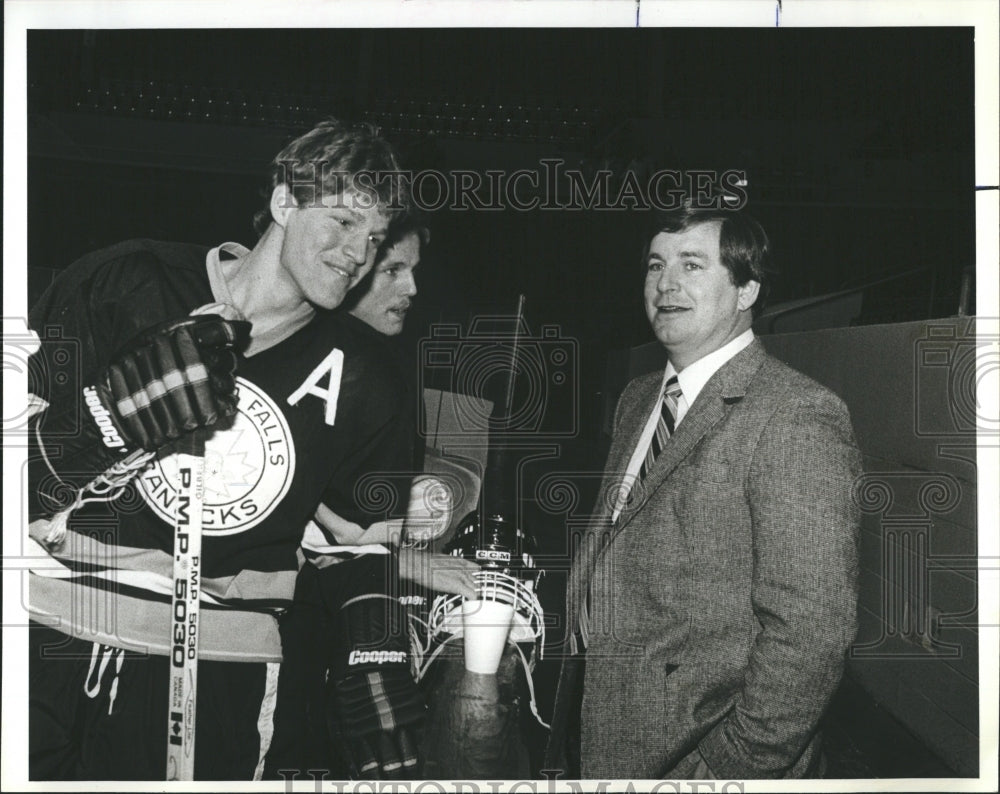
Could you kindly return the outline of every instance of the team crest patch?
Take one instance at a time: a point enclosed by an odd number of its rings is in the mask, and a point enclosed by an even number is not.
[[[238,413],[223,426],[216,425],[205,444],[205,490],[203,516],[203,534],[210,536],[230,535],[246,531],[259,524],[269,515],[288,492],[295,470],[295,451],[291,433],[284,416],[273,400],[257,386],[238,376]],[[139,479],[139,489],[145,501],[158,516],[172,526],[176,518],[177,492],[177,455],[160,455]]]

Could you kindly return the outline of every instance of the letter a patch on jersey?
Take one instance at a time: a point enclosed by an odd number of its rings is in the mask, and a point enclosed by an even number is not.
[[[320,398],[325,401],[325,423],[331,426],[335,423],[336,414],[343,369],[344,355],[342,351],[335,348],[311,373],[296,391],[291,394],[287,400],[290,405],[296,405],[307,393]],[[321,388],[319,384],[329,374],[328,385],[326,389]]]

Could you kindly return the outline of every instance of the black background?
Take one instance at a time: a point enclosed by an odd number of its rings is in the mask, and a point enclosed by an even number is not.
[[[770,303],[823,294],[899,274],[908,274],[870,292],[857,322],[872,323],[954,315],[963,269],[974,266],[973,32],[971,28],[889,28],[885,29],[135,30],[99,31],[29,31],[29,301],[60,269],[87,251],[130,237],[254,244],[251,222],[267,162],[284,142],[326,115],[375,121],[401,147],[409,169],[540,169],[540,158],[555,157],[587,174],[596,170],[733,169],[747,171],[750,208],[771,234],[779,274]],[[420,273],[421,292],[406,331],[412,343],[437,322],[469,323],[478,314],[512,313],[519,293],[526,295],[529,326],[558,325],[562,335],[578,342],[582,434],[598,428],[607,353],[649,341],[637,269],[642,211],[507,211],[439,211],[431,216],[433,240]]]

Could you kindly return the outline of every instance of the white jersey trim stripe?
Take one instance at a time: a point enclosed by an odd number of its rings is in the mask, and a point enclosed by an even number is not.
[[[69,529],[65,539],[54,553],[36,541],[35,536],[44,537],[48,529],[48,522],[36,521],[29,526],[29,536],[25,539],[27,556],[32,561],[28,568],[40,576],[63,578],[91,577],[116,582],[168,596],[173,592],[172,558],[162,550],[109,545]],[[271,601],[284,599],[290,602],[294,591],[295,571],[256,571],[247,569],[234,576],[202,579],[202,602],[219,605],[242,601],[266,600]],[[95,566],[104,566],[105,570],[71,570],[74,561]]]
[[[29,574],[28,612],[33,620],[81,640],[160,655],[170,654],[168,646],[171,608],[170,603],[147,600],[119,593],[95,593],[93,598],[81,599],[80,586],[72,580]],[[200,613],[202,629],[199,639],[199,658],[211,661],[281,662],[281,646],[277,619],[269,613],[228,608],[205,610]]]
[[[257,723],[258,732],[260,736],[260,746],[258,763],[253,776],[253,781],[262,780],[266,755],[269,750],[273,738],[274,724],[280,664],[276,663],[267,663],[265,691]]]

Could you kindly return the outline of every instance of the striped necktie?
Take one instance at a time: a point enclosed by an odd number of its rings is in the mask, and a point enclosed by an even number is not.
[[[640,469],[637,482],[643,481],[670,437],[674,433],[679,402],[682,392],[676,375],[672,375],[666,383],[660,403],[660,414],[658,418],[656,429]]]
[[[643,462],[635,485],[643,481],[675,429],[679,400],[682,395],[682,390],[678,382],[677,376],[673,375],[667,381],[661,396],[657,426]],[[576,633],[571,640],[571,653],[576,653],[585,649],[589,642],[590,626],[590,608],[591,592],[588,584],[580,610],[579,621]],[[632,493],[636,492],[633,485]]]

